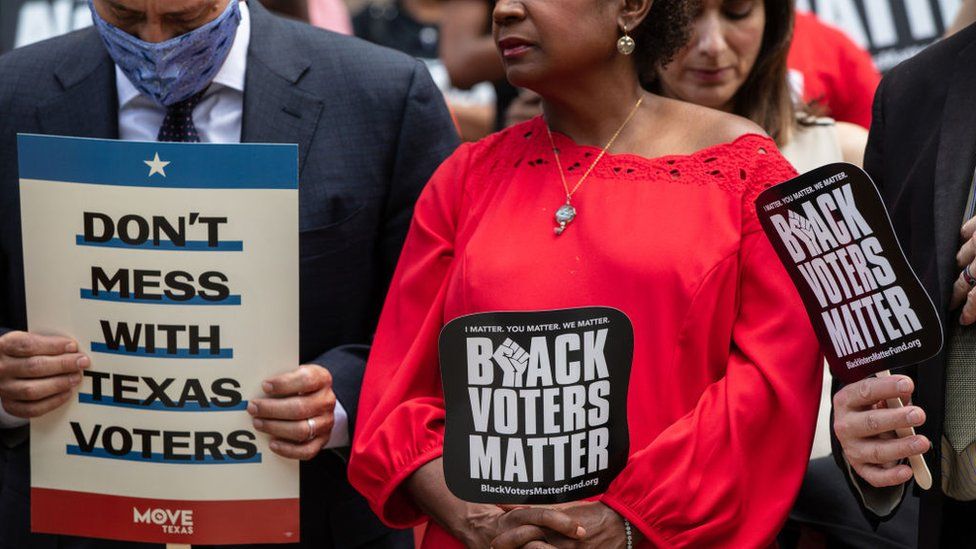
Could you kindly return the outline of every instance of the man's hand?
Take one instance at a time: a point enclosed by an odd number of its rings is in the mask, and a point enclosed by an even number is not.
[[[906,376],[896,375],[882,378],[867,378],[843,387],[834,397],[834,431],[842,447],[847,461],[860,477],[875,487],[897,486],[912,478],[912,469],[907,465],[899,463],[903,459],[926,452],[931,446],[930,441],[921,434],[898,439],[893,430],[923,425],[926,413],[917,406],[889,409],[885,407],[885,400],[898,397],[907,403],[914,389],[913,381]]]
[[[290,372],[265,380],[262,386],[269,398],[253,399],[248,406],[248,411],[251,415],[256,429],[271,435],[270,449],[283,457],[304,460],[309,460],[316,456],[329,440],[334,422],[334,411],[336,404],[336,397],[332,389],[332,377],[328,370],[315,364],[301,366]]]
[[[23,418],[38,417],[59,407],[69,400],[82,379],[82,371],[90,366],[90,358],[78,352],[78,343],[71,339],[55,336],[44,336],[22,332],[10,332],[0,337],[0,399],[5,410],[12,415]]]
[[[953,285],[953,292],[950,302],[950,311],[962,306],[959,322],[964,325],[969,325],[976,321],[976,288],[970,284],[962,270]],[[966,222],[961,229],[962,244],[956,256],[957,266],[961,269],[969,268],[969,274],[976,276],[976,232],[976,216]]]

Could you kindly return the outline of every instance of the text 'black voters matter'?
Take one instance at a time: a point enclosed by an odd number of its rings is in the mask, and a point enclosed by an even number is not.
[[[801,296],[834,376],[846,382],[856,381],[877,372],[919,363],[937,354],[942,345],[942,329],[933,304],[904,256],[877,188],[863,170],[851,164],[837,163],[821,167],[763,192],[756,201],[756,210],[763,228]]]
[[[616,309],[601,306],[571,309],[531,312],[490,312],[459,317],[446,325],[440,335],[440,360],[446,411],[446,428],[443,459],[447,485],[462,500],[486,503],[557,503],[581,499],[602,493],[626,464],[629,446],[627,398],[633,352],[633,327],[627,315]]]

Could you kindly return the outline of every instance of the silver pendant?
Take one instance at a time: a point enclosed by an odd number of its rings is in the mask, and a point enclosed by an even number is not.
[[[554,228],[554,232],[557,236],[562,234],[566,228],[568,224],[574,220],[577,214],[576,209],[568,202],[555,211],[555,221],[559,226]]]

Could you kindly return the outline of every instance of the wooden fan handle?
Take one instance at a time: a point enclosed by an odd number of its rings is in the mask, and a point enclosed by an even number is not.
[[[912,469],[916,484],[924,490],[930,489],[933,482],[931,473],[923,457],[917,454],[909,457],[909,463]],[[910,427],[896,430],[896,434],[901,438],[913,436],[916,434],[914,428]],[[886,399],[887,406],[892,409],[904,407],[904,405],[900,398]],[[886,377],[891,375],[889,370],[885,370],[877,373],[877,377]]]

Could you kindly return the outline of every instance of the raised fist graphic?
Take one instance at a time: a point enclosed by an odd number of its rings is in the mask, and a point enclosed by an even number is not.
[[[527,369],[528,365],[529,356],[528,352],[510,338],[507,338],[494,352],[493,357],[496,362],[503,370],[503,385],[507,387],[523,387],[524,374]]]

